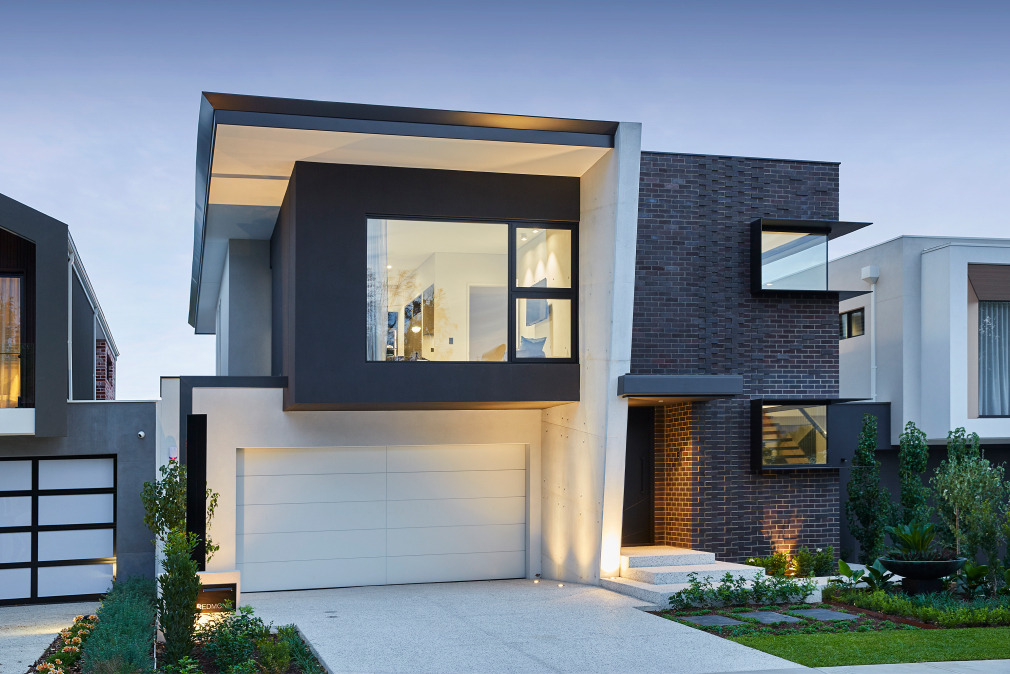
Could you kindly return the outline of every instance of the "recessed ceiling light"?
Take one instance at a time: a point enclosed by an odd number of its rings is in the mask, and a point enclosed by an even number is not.
[[[527,241],[527,237],[524,235],[521,236],[521,241]]]
[[[388,269],[392,269],[392,265],[387,265],[386,268]]]
[[[538,229],[533,229],[532,232],[534,234],[540,233]]]
[[[420,332],[421,328],[420,326],[416,325],[415,325],[411,327],[411,331],[414,333],[416,333]]]

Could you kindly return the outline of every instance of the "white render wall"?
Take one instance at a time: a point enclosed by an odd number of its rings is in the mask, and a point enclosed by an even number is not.
[[[227,571],[236,568],[236,542],[237,452],[243,448],[297,448],[301,447],[508,444],[522,444],[527,446],[527,572],[530,577],[541,572],[541,520],[539,483],[541,479],[540,410],[424,411],[306,411],[286,412],[282,411],[282,389],[244,388],[195,388],[193,392],[193,414],[208,414],[208,487],[220,493],[219,507],[209,533],[221,548],[207,565],[207,571]]]
[[[617,378],[629,371],[630,365],[641,143],[641,125],[621,123],[615,138],[615,148],[582,176],[581,213],[579,232],[580,288],[579,320],[581,377],[580,402],[543,410],[543,572],[546,577],[590,583],[619,570],[628,403],[617,396]]]
[[[969,305],[968,264],[1010,264],[1010,240],[903,236],[830,262],[829,269],[830,287],[844,289],[869,288],[859,279],[862,266],[876,265],[881,269],[877,289],[877,401],[891,401],[891,443],[896,444],[906,421],[913,421],[926,432],[930,442],[945,443],[948,430],[961,426],[978,433],[987,442],[1010,440],[1010,419],[977,419],[977,331]],[[866,295],[840,302],[840,312],[866,306],[866,336],[840,341],[840,397],[864,397],[869,395],[870,297]]]

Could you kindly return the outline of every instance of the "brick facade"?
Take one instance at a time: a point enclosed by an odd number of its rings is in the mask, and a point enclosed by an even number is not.
[[[96,381],[95,400],[115,400],[116,364],[115,355],[105,339],[96,339],[96,368],[95,372]]]
[[[744,376],[745,398],[677,404],[656,410],[656,543],[688,545],[711,552],[730,562],[799,545],[818,547],[838,544],[838,471],[832,470],[755,474],[750,471],[750,397],[817,398],[838,396],[837,299],[829,295],[790,294],[755,296],[750,287],[750,222],[759,217],[838,219],[838,165],[825,163],[643,152],[642,156],[631,373],[640,374],[738,374]]]

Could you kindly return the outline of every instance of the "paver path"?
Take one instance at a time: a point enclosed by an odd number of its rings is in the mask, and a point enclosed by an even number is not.
[[[519,580],[507,581],[450,583],[243,594],[242,602],[254,607],[258,615],[276,624],[297,623],[333,672],[668,672],[698,673],[749,671],[781,668],[803,671],[799,665],[636,609],[641,601],[593,586]]]

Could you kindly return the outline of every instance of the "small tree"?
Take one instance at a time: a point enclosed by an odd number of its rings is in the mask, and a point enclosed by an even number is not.
[[[880,484],[880,464],[876,457],[877,435],[877,417],[865,413],[847,487],[846,514],[852,534],[860,544],[859,561],[865,564],[872,564],[883,552],[885,527],[890,519],[891,506],[889,493]]]
[[[168,535],[173,531],[186,531],[187,472],[185,466],[175,459],[170,459],[168,463],[159,468],[161,479],[154,482],[145,482],[140,496],[145,509],[144,523],[160,543],[166,543]],[[206,527],[207,535],[205,541],[206,556],[208,561],[218,549],[219,545],[214,545],[209,535],[210,525],[217,507],[219,495],[208,488],[206,492]]]
[[[908,421],[903,432],[899,437],[899,448],[900,512],[899,523],[906,524],[930,522],[931,510],[928,504],[929,488],[923,483],[922,476],[927,467],[929,451],[925,432],[917,428],[914,422]]]
[[[946,545],[952,545],[958,555],[974,559],[978,551],[985,552],[994,578],[998,567],[998,551],[1006,536],[1006,529],[1008,486],[1004,478],[1004,466],[994,465],[984,457],[977,433],[966,434],[964,427],[948,433],[948,456],[941,464],[931,482],[940,522],[939,532]]]

